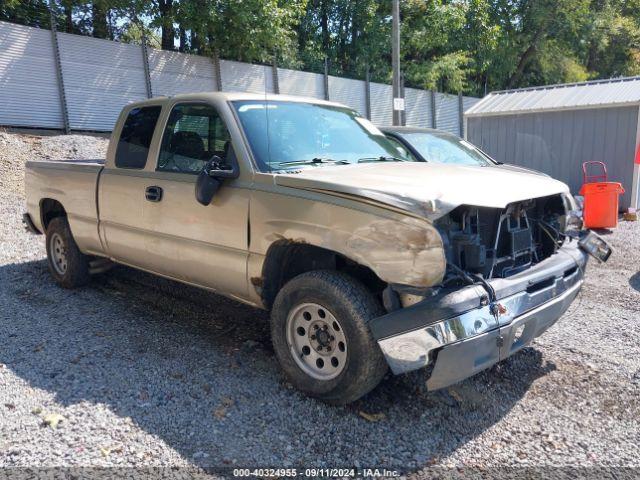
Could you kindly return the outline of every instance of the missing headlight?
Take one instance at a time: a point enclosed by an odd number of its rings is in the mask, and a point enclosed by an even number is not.
[[[553,255],[564,242],[568,219],[567,210],[573,203],[559,194],[511,203],[503,209],[462,205],[434,223],[442,234],[448,263],[468,273],[480,275],[484,278],[506,278],[524,270]],[[452,272],[453,277],[460,276]]]

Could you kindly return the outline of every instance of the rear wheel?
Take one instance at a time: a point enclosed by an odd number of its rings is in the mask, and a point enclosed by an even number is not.
[[[49,269],[55,281],[61,286],[65,288],[74,288],[87,284],[90,278],[89,269],[89,262],[87,256],[80,251],[73,237],[66,217],[54,217],[48,225],[46,232],[46,246]]]
[[[383,313],[381,306],[369,291],[358,281],[342,273],[333,271],[315,271],[299,275],[286,284],[277,295],[272,312],[271,326],[274,348],[280,364],[294,386],[308,395],[336,404],[343,404],[351,402],[366,394],[378,384],[387,370],[386,362],[367,325],[369,320]]]

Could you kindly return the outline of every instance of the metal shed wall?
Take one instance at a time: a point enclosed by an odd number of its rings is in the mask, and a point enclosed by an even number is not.
[[[410,88],[405,88],[405,95],[406,124],[410,126],[429,128],[433,127],[431,109],[431,95],[429,91],[421,90]]]
[[[84,130],[111,131],[123,106],[131,102],[147,99],[145,75],[142,59],[142,50],[140,46],[58,32],[62,70],[69,114],[70,125],[72,129]]]
[[[329,76],[328,80],[329,86],[329,96],[330,100],[346,105],[354,109],[363,116],[366,115],[366,106],[365,81],[332,76]]]
[[[278,68],[278,81],[281,94],[296,95],[310,97],[318,99],[324,99],[324,79],[323,75],[307,72]]]
[[[382,126],[387,126],[392,124],[392,89],[391,85],[372,82],[370,84],[371,112],[371,120],[374,124]]]
[[[190,55],[177,52],[164,51],[148,48],[151,87],[153,96],[164,95],[173,95],[182,93],[203,92],[217,91],[217,86],[214,66],[210,58],[202,56]]]
[[[274,93],[272,67],[264,65],[248,64],[235,61],[224,60],[220,60],[220,65],[222,81],[223,91],[230,91],[256,93]]]
[[[463,96],[463,112],[465,112],[476,104],[482,100],[480,98]]]
[[[54,57],[51,31],[0,22],[0,125],[7,125],[52,128],[62,128],[63,124]]]
[[[638,106],[572,110],[511,115],[467,118],[467,139],[501,162],[516,164],[544,172],[568,184],[575,195],[582,185],[582,162],[592,160],[606,162],[610,180],[622,183],[626,193],[620,198],[620,207],[625,209],[632,205],[631,198],[633,186],[634,160],[638,127]]]
[[[436,107],[436,117],[437,121],[436,125],[437,129],[449,132],[456,135],[460,135],[460,110],[457,96],[449,95],[441,93],[435,93]]]

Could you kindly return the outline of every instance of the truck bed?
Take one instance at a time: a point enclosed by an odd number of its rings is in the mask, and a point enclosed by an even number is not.
[[[27,161],[25,171],[25,187],[27,202],[27,212],[36,228],[41,232],[45,231],[44,220],[40,216],[40,203],[54,201],[64,206],[71,229],[78,243],[89,246],[93,253],[100,253],[101,247],[97,229],[98,221],[97,199],[96,195],[98,180],[105,163],[105,159],[84,159],[80,160],[45,160]]]

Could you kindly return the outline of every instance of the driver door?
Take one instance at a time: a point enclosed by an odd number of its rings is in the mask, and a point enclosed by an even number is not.
[[[210,205],[204,206],[197,202],[195,196],[195,185],[198,173],[214,154],[229,162],[235,161],[230,135],[222,119],[213,106],[205,103],[178,103],[172,106],[162,137],[155,172],[151,172],[147,189],[151,188],[156,194],[144,201],[143,220],[148,231],[145,244],[146,254],[152,259],[158,273],[240,297],[245,297],[247,292],[246,267],[248,252],[247,228],[249,203],[249,191],[236,185],[235,181],[227,179],[218,191]]]

